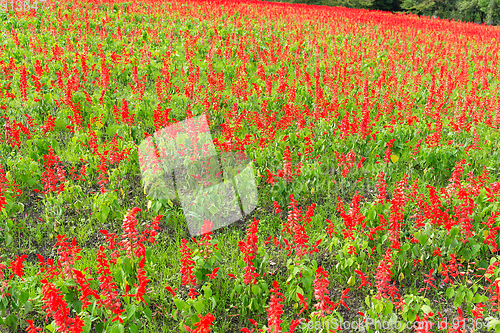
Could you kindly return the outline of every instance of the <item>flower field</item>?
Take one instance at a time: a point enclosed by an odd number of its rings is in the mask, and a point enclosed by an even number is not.
[[[36,8],[10,1],[0,14],[2,40],[0,52],[0,332],[361,332],[500,332],[500,43],[500,28],[385,12],[252,1],[218,1],[78,2],[46,0]],[[182,197],[157,197],[146,190],[140,146],[168,127],[182,132],[181,124],[203,118],[217,154],[244,153],[251,163],[256,189],[255,206],[235,222],[214,228],[214,221],[205,218],[200,232],[194,237]],[[211,182],[206,173],[220,162],[213,158],[196,173],[187,173],[189,180]],[[224,214],[221,208],[208,198],[210,214]],[[199,137],[186,130],[188,144],[196,144]]]

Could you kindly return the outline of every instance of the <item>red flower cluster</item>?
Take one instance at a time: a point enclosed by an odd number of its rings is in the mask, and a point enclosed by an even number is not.
[[[207,315],[203,316],[201,314],[197,314],[200,319],[201,320],[193,325],[197,328],[194,330],[187,326],[186,325],[184,326],[188,332],[197,333],[207,333],[212,332],[210,328],[212,324],[215,319],[215,317],[209,313]]]
[[[64,191],[65,187],[65,180],[66,172],[59,157],[55,153],[53,148],[49,145],[49,153],[43,155],[44,162],[43,166],[45,170],[42,174],[42,179],[41,181],[44,186],[45,193],[54,192],[60,193]]]
[[[314,295],[318,303],[313,306],[320,311],[313,313],[318,315],[319,317],[323,317],[328,314],[332,313],[339,304],[331,301],[328,295],[331,292],[327,289],[329,284],[328,276],[328,271],[324,270],[320,265],[316,271],[316,277],[313,284],[314,286]]]
[[[193,254],[191,250],[187,245],[187,240],[182,239],[182,244],[180,248],[181,256],[181,280],[183,286],[191,286],[190,290],[189,295],[194,299],[198,293],[194,289],[197,283],[196,278],[193,273],[193,268],[194,270],[195,263],[192,259]]]
[[[257,233],[259,220],[255,218],[247,230],[247,237],[246,241],[240,241],[238,244],[239,247],[244,256],[244,261],[246,265],[244,268],[244,284],[255,284],[259,275],[256,271],[256,268],[252,260],[255,258],[258,248],[257,241],[258,243],[258,237]]]
[[[139,248],[138,239],[139,241],[138,232],[136,228],[137,222],[136,214],[140,212],[141,208],[136,207],[128,211],[123,221],[122,228],[123,232],[121,236],[122,240],[117,244],[126,251],[127,255],[131,260],[132,254],[135,249]],[[135,254],[139,257],[138,253]]]
[[[284,299],[283,294],[279,291],[280,289],[278,284],[275,280],[273,283],[273,287],[270,291],[271,293],[271,297],[268,310],[268,328],[267,332],[274,333],[280,333],[282,330],[281,325],[282,321],[281,316],[283,313],[283,307],[284,307],[283,303]]]

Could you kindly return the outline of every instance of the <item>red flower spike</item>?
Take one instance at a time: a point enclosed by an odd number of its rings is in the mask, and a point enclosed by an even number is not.
[[[35,333],[43,330],[41,329],[43,328],[41,328],[34,326],[33,321],[34,320],[27,320],[27,322],[29,326],[27,329],[27,333]]]
[[[214,268],[211,274],[207,274],[205,275],[209,277],[209,279],[215,279],[217,276],[217,272],[219,269],[219,267],[215,268]]]
[[[24,269],[23,262],[27,257],[27,255],[23,255],[21,256],[16,256],[16,258],[15,260],[11,262],[11,264],[8,268],[12,270],[12,272],[13,272],[9,278],[12,279],[12,277],[16,275],[17,276],[21,278],[24,282],[24,279],[21,277],[24,276],[23,267]]]
[[[284,305],[283,304],[284,299],[283,294],[279,291],[280,289],[277,281],[273,281],[273,289],[270,290],[271,294],[271,299],[269,304],[268,313],[268,332],[281,332],[282,328],[281,327],[282,319],[281,321],[281,316],[283,313],[283,309]]]
[[[328,277],[328,271],[324,270],[320,265],[316,271],[316,277],[313,284],[314,289],[314,293],[315,299],[319,302],[313,306],[320,311],[315,312],[319,317],[323,317],[328,314],[332,313],[334,311],[338,304],[331,301],[328,295],[330,292],[327,288],[329,284]]]
[[[175,297],[176,293],[174,292],[178,289],[176,288],[171,288],[170,286],[166,286],[165,289],[172,294],[172,297]]]

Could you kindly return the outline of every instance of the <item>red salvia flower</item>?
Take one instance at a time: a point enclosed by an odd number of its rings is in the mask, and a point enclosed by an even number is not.
[[[349,307],[347,305],[344,300],[350,298],[347,295],[350,290],[350,288],[348,288],[344,290],[341,295],[341,298],[339,303],[347,308],[348,311],[350,311]]]
[[[12,261],[10,266],[8,268],[12,270],[13,273],[11,274],[10,279],[15,275],[19,277],[24,281],[24,279],[22,279],[22,276],[24,276],[23,267],[24,269],[23,262],[27,257],[27,255],[23,255],[21,256],[16,256],[16,259]]]
[[[24,66],[22,66],[20,70],[20,85],[21,97],[23,101],[27,101],[27,74],[26,67]]]
[[[273,205],[275,210],[275,214],[278,214],[282,212],[281,208],[278,202],[277,201],[273,201]]]
[[[327,230],[326,231],[327,235],[331,237],[333,233],[334,234],[338,234],[335,230],[335,224],[330,220],[325,218],[325,220],[328,224]]]
[[[211,328],[212,323],[215,319],[215,317],[209,313],[207,315],[203,316],[201,314],[197,314],[200,319],[201,320],[193,325],[197,328],[194,330],[187,326],[184,326],[188,332],[199,333],[207,333],[211,332],[210,326]]]
[[[294,198],[292,194],[288,197],[290,198],[290,202],[288,206],[288,215],[287,220],[283,225],[282,234],[287,233],[293,237],[293,233],[295,229],[299,224],[302,219],[302,213],[300,209],[299,209],[297,205],[297,201]]]
[[[283,294],[279,291],[280,289],[278,284],[275,280],[273,283],[273,288],[270,290],[271,294],[271,299],[269,304],[268,313],[268,327],[267,332],[272,333],[278,333],[282,332],[281,323],[282,323],[281,316],[283,313],[283,307],[284,307],[283,303],[284,299]]]
[[[437,256],[442,257],[442,253],[440,248],[439,247],[435,249],[433,255],[433,256]]]
[[[120,124],[121,122],[121,114],[116,105],[113,105],[112,110],[112,112],[114,116],[114,118],[117,124]]]
[[[144,270],[145,256],[146,255],[144,255],[139,263],[139,268],[137,278],[139,284],[134,284],[135,287],[137,287],[137,291],[135,295],[136,299],[141,301],[148,305],[146,302],[143,297],[145,293],[146,287],[148,282],[152,281],[146,277],[146,271]],[[143,246],[142,243],[141,246]]]
[[[175,295],[175,291],[177,290],[177,288],[173,288],[169,286],[166,286],[165,289],[172,294],[172,297],[175,297],[176,293]]]
[[[82,303],[82,311],[86,309],[88,306],[93,304],[89,299],[91,296],[98,300],[99,296],[97,292],[91,288],[91,283],[90,285],[91,278],[87,278],[83,272],[78,270],[74,269],[72,274],[76,277],[75,282],[79,285],[80,294],[79,298]]]
[[[424,290],[430,290],[430,287],[432,287],[436,289],[437,290],[436,286],[433,283],[434,279],[433,274],[434,269],[430,269],[429,274],[425,274],[423,275],[427,278],[423,281],[426,285],[427,286],[422,288],[418,291],[421,292]]]
[[[8,189],[9,183],[8,179],[6,177],[6,173],[2,165],[0,163],[0,211],[4,208],[7,203],[6,201],[5,194],[6,190]]]
[[[432,333],[432,331],[430,330],[434,324],[434,323],[429,320],[429,315],[425,313],[424,318],[420,318],[417,314],[415,321],[416,320],[417,323],[415,328],[415,332],[420,333]]]
[[[500,230],[500,226],[497,226],[499,225],[494,226],[495,220],[497,218],[500,216],[500,212],[494,212],[490,217],[486,223],[483,223],[487,226],[488,230],[488,234],[482,243],[487,244],[492,246],[492,248],[491,252],[494,253],[498,251],[498,245],[496,241],[496,237],[499,230]]]
[[[163,215],[157,215],[153,220],[153,222],[151,226],[148,225],[147,229],[143,232],[148,238],[149,236],[148,241],[152,244],[156,245],[157,241],[156,240],[156,236],[158,235],[158,231],[160,230],[159,224],[161,220],[163,217]]]
[[[316,277],[313,284],[314,288],[314,293],[315,299],[319,302],[313,306],[320,311],[314,313],[322,317],[334,311],[338,304],[331,301],[328,295],[330,293],[327,288],[329,284],[328,277],[328,271],[324,270],[320,265],[316,271]]]
[[[42,290],[43,297],[42,300],[43,304],[42,307],[47,313],[47,319],[50,315],[54,319],[56,327],[60,332],[75,333],[83,332],[83,321],[78,316],[74,318],[70,318],[70,310],[60,290],[56,288],[54,284],[50,283],[45,279],[41,281],[43,285]]]
[[[463,267],[463,265],[459,263],[456,257],[458,255],[454,254],[449,255],[451,258],[447,266],[445,263],[441,263],[442,265],[443,271],[442,269],[441,274],[445,276],[444,283],[450,282],[450,285],[453,286],[453,282],[452,278],[458,276],[460,273],[460,275],[464,275],[465,273],[457,271],[459,267]]]
[[[55,126],[55,122],[56,118],[51,115],[48,115],[43,126],[42,127],[41,132],[42,130],[42,135],[44,136],[49,132],[54,130]]]
[[[196,278],[193,273],[193,268],[194,270],[195,263],[192,259],[192,253],[191,249],[187,245],[187,240],[182,239],[182,244],[180,249],[181,255],[181,275],[182,285],[187,286],[196,286]]]
[[[300,316],[303,312],[307,310],[308,307],[307,298],[306,298],[301,294],[297,292],[297,295],[299,299],[299,306],[302,306],[302,309],[299,311],[298,316]]]
[[[189,298],[190,296],[193,301],[199,294],[200,293],[196,292],[194,288],[190,288],[190,289],[188,294]]]
[[[27,329],[27,333],[36,333],[43,330],[42,329],[42,328],[37,327],[33,324],[33,320],[27,320],[27,322],[29,326]]]
[[[251,330],[245,327],[243,328],[241,328],[241,332],[246,333],[253,333],[255,330],[255,328],[254,328]],[[258,324],[255,320],[251,319],[248,320],[252,323],[250,324],[254,325],[256,328],[258,325]]]
[[[244,274],[244,284],[251,284],[249,283],[255,284],[259,275],[256,271],[256,268],[252,260],[256,257],[250,245],[245,242],[241,241],[238,244],[240,250],[244,255],[244,261],[246,265],[244,268],[245,273]]]
[[[393,199],[391,201],[391,214],[389,220],[388,227],[389,235],[390,235],[389,239],[392,243],[391,247],[395,249],[400,249],[400,244],[399,237],[400,239],[401,226],[403,223],[403,214],[404,208],[408,200],[405,192],[406,186],[406,182],[407,174],[401,180],[401,181],[396,184],[396,188],[393,195]]]
[[[306,232],[305,230],[305,226],[303,225],[297,225],[294,230],[293,237],[292,242],[293,240],[293,246],[295,250],[296,259],[300,261],[302,257],[308,253],[309,244],[308,243],[309,237]]]
[[[129,123],[130,119],[130,117],[128,105],[127,101],[124,99],[122,99],[122,106],[121,115],[123,123]]]
[[[378,179],[376,186],[379,193],[376,200],[376,203],[385,204],[387,201],[387,195],[386,190],[387,186],[385,180],[385,175],[383,171],[382,170],[378,176],[377,175]]]
[[[283,172],[283,177],[287,183],[290,183],[292,179],[292,169],[291,171],[292,161],[291,154],[289,145],[285,149],[284,154],[283,165],[284,163]]]
[[[66,235],[58,235],[56,245],[59,256],[58,264],[62,271],[63,276],[67,279],[74,279],[73,268],[75,264],[82,256],[79,256],[80,248],[77,246],[75,237],[72,241],[67,240]]]
[[[42,179],[41,181],[44,186],[45,193],[54,192],[60,193],[64,191],[65,185],[65,172],[59,157],[55,153],[52,147],[49,145],[49,153],[43,155],[44,163],[44,168],[45,170],[42,174]],[[57,185],[59,182],[59,186]]]
[[[134,250],[138,247],[138,232],[136,228],[137,222],[136,214],[140,212],[141,208],[135,207],[128,211],[123,221],[122,230],[123,231],[121,236],[122,240],[118,244],[121,248],[126,251],[129,258],[132,258],[132,254]]]
[[[386,249],[386,253],[380,261],[378,266],[374,277],[376,281],[375,287],[377,288],[377,294],[374,296],[378,299],[383,298],[389,298],[388,292],[390,289],[390,282],[392,273],[391,269],[393,265],[391,249]]]
[[[219,269],[219,267],[215,268],[211,271],[213,272],[209,274],[206,274],[207,277],[208,275],[209,279],[215,279],[217,277],[217,273]]]
[[[386,163],[388,165],[391,159],[392,147],[395,140],[394,138],[387,143],[387,148],[385,152],[384,160]]]
[[[361,289],[363,287],[367,285],[372,286],[372,284],[368,281],[368,277],[364,275],[365,274],[361,271],[359,270],[354,270],[355,273],[358,274],[359,278],[361,279],[361,283],[359,287],[356,289]]]
[[[482,303],[478,303],[477,305],[476,303],[476,307],[473,311],[472,309],[471,312],[473,315],[476,321],[482,319],[483,319],[483,312],[485,311],[486,305]]]
[[[119,293],[117,285],[113,282],[113,279],[107,258],[104,252],[104,247],[101,245],[97,254],[97,269],[98,279],[100,283],[101,293],[100,297],[98,300],[99,308],[103,306],[111,311],[115,316],[112,320],[112,322],[116,321],[123,322],[120,316],[126,309],[121,309],[121,303],[119,297]]]

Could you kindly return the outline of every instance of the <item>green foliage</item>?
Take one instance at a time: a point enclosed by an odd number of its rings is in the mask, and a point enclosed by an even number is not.
[[[322,3],[324,5],[331,6],[335,6],[351,8],[371,8],[373,3],[373,0],[323,0]]]

